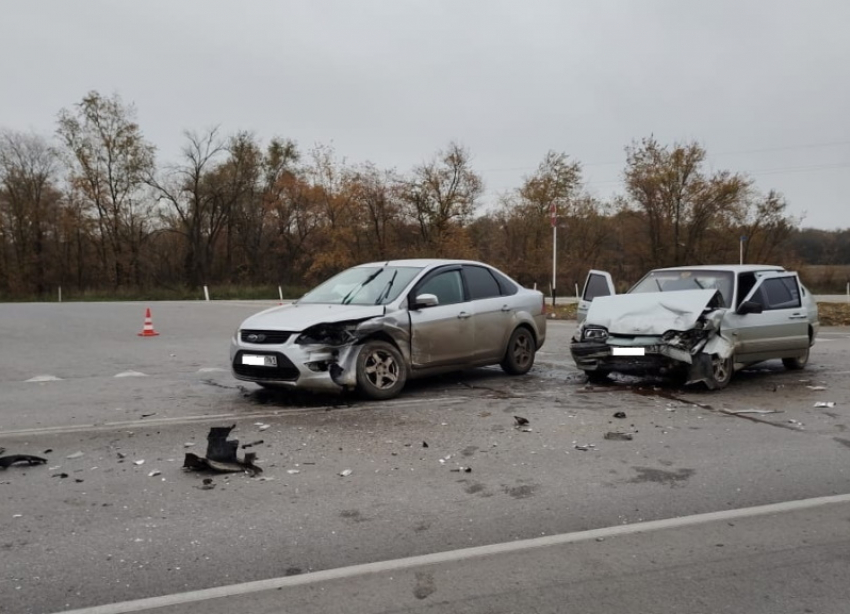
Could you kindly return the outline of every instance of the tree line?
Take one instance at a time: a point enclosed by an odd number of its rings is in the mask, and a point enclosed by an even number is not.
[[[205,285],[306,287],[346,267],[362,262],[409,257],[444,257],[480,259],[500,267],[522,283],[548,290],[552,273],[552,215],[555,211],[558,237],[557,286],[570,294],[589,268],[603,268],[629,283],[653,266],[738,262],[742,250],[745,261],[797,265],[801,263],[850,263],[850,233],[800,230],[800,220],[788,215],[786,199],[774,191],[761,192],[746,174],[708,169],[705,148],[694,142],[663,144],[650,136],[627,145],[622,194],[608,201],[595,197],[584,183],[581,163],[562,152],[547,151],[537,169],[487,207],[482,202],[485,186],[468,149],[454,142],[410,170],[382,169],[369,162],[349,163],[326,145],[303,150],[292,140],[276,137],[265,143],[253,133],[222,134],[219,128],[185,132],[178,159],[161,163],[137,122],[135,108],[116,95],[105,96],[93,91],[72,107],[60,110],[53,135],[0,129],[0,300],[45,298],[61,286],[69,293],[144,291],[151,288],[195,288]]]

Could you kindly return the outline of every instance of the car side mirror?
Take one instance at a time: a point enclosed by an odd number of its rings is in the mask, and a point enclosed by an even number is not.
[[[415,309],[426,307],[430,307],[438,305],[439,301],[437,296],[433,294],[426,294],[428,293],[416,296],[413,306],[414,310]]]
[[[757,314],[762,313],[764,308],[762,304],[754,301],[745,301],[737,308],[736,313],[740,315],[753,314]]]

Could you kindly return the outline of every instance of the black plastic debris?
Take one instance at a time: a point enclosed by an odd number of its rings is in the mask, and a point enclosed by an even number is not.
[[[529,424],[529,420],[527,418],[520,416],[514,416],[514,419],[517,427],[525,426]]]
[[[253,475],[263,472],[261,468],[255,464],[256,453],[246,453],[242,459],[236,457],[240,442],[236,439],[228,439],[230,432],[235,428],[235,424],[229,427],[212,427],[207,437],[208,443],[206,458],[190,452],[186,452],[183,467],[190,470],[209,470],[221,473],[229,473],[246,472]]]
[[[428,448],[429,446],[429,444],[425,441],[422,442],[422,447],[424,448]]]
[[[252,442],[244,444],[240,447],[243,449],[249,448],[254,446],[263,444],[265,440],[257,440]]]
[[[627,417],[625,412],[621,411],[620,411],[613,413],[613,417],[619,419],[624,419]]]
[[[16,464],[22,464],[24,463],[30,466],[47,463],[47,459],[35,456],[23,454],[14,454],[16,455],[11,455],[0,457],[0,468],[6,469]]]
[[[629,433],[613,432],[608,432],[604,434],[604,439],[608,440],[625,441],[629,441],[633,440],[633,435]]]

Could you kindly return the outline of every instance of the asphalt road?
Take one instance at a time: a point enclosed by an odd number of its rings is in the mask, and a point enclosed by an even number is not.
[[[497,369],[484,369],[412,383],[399,400],[372,404],[344,398],[279,396],[235,381],[228,372],[227,340],[242,319],[262,307],[259,303],[213,302],[151,304],[157,337],[139,338],[145,304],[0,304],[0,444],[7,452],[44,455],[48,465],[0,470],[0,546],[7,571],[0,579],[0,611],[39,614],[304,574],[482,546],[849,492],[850,330],[825,328],[805,372],[785,372],[778,361],[739,374],[724,391],[679,390],[668,383],[621,379],[603,387],[588,387],[570,362],[567,345],[574,323],[551,321],[549,338],[529,376],[508,379]],[[204,452],[208,427],[233,425],[241,443],[252,443],[264,470],[260,477],[214,475],[214,488],[202,489],[203,474],[182,471],[185,451]],[[785,551],[789,563],[800,556],[826,572],[841,546],[807,549],[784,544],[797,519],[765,533],[764,552]],[[828,581],[800,592],[799,598],[842,597]],[[632,441],[605,440],[608,431],[632,432]],[[529,431],[514,428],[515,414],[530,419]],[[704,541],[704,535],[681,539],[684,550]],[[847,516],[823,514],[839,525],[845,529]],[[436,592],[416,602],[437,607]],[[735,415],[740,409],[779,412]],[[628,585],[629,572],[610,572]],[[814,408],[816,401],[835,402],[835,407]],[[503,611],[522,611],[512,601]],[[654,548],[654,539],[634,548]],[[750,579],[739,577],[742,592]]]

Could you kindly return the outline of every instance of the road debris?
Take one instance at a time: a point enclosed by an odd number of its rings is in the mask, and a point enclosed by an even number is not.
[[[633,435],[629,433],[615,432],[606,432],[603,438],[607,440],[624,441],[629,441],[633,440]]]
[[[624,419],[627,417],[625,412],[621,411],[620,411],[613,413],[613,417],[619,419]]]
[[[457,467],[459,468],[454,468],[449,471],[453,472],[460,472],[469,473],[472,471],[471,467]]]
[[[350,469],[343,469],[339,474],[339,476],[343,477],[347,477],[351,475],[354,472]]]
[[[70,460],[76,459],[80,458],[84,456],[84,454],[82,451],[78,451],[67,456],[66,458]]]
[[[47,463],[47,459],[36,456],[21,454],[14,454],[16,455],[11,455],[0,457],[0,468],[6,469],[14,464],[25,463],[30,466]]]
[[[807,388],[814,391],[821,391],[826,390],[826,386],[816,385],[807,385],[806,388]]]
[[[211,427],[207,437],[208,443],[206,457],[202,457],[190,452],[185,453],[184,468],[191,470],[209,470],[224,473],[248,472],[251,476],[262,472],[262,468],[255,464],[256,453],[246,453],[242,459],[237,458],[237,450],[239,446],[239,441],[235,439],[231,440],[226,439],[236,425],[228,427]]]
[[[64,472],[60,473],[56,473],[51,475],[51,477],[57,477],[63,479],[68,478],[69,476],[69,474]]]
[[[137,466],[140,466],[144,464],[145,462],[144,458],[139,460],[135,460],[133,464]]]
[[[529,424],[529,420],[527,418],[520,416],[514,416],[514,419],[517,427],[520,427],[525,426]]]
[[[249,448],[254,446],[263,444],[265,440],[257,440],[252,442],[244,444],[240,447],[243,449]]]
[[[836,403],[834,402],[826,402],[822,401],[820,402],[816,402],[814,405],[815,408],[830,408],[835,407]]]
[[[203,478],[202,485],[197,488],[204,490],[210,490],[214,489],[216,485],[212,478]]]
[[[287,470],[287,473],[291,475],[295,475],[300,474],[300,470],[296,469],[291,469]]]
[[[159,470],[154,470],[150,472],[149,471],[148,477],[155,477],[161,475],[161,471]]]
[[[422,442],[422,447],[424,448],[428,448],[429,446],[429,444],[425,441]]]
[[[577,450],[583,451],[587,451],[594,450],[596,446],[594,445],[596,444],[575,444],[574,447]]]

